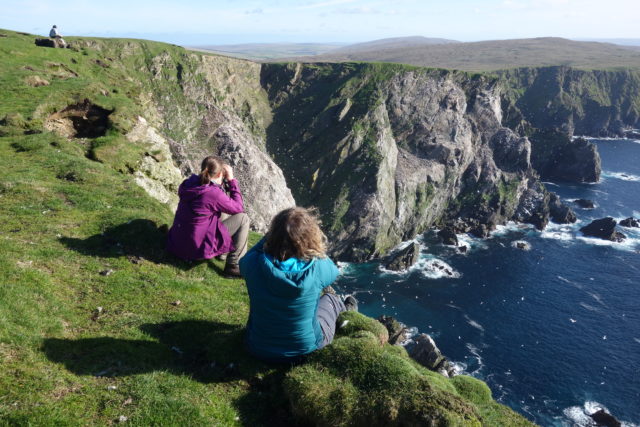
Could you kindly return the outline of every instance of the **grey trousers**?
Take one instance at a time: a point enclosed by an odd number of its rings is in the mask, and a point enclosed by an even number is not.
[[[228,215],[224,214],[221,216],[222,222],[227,229],[232,238],[233,243],[236,249],[226,256],[226,263],[229,265],[237,265],[240,259],[246,254],[247,250],[249,227],[250,222],[247,213],[239,213],[234,215]]]
[[[321,348],[331,343],[334,337],[336,328],[336,322],[338,317],[341,312],[346,311],[346,307],[339,297],[333,294],[325,294],[320,298],[317,309],[316,318],[319,323],[324,336],[323,342],[319,348]]]

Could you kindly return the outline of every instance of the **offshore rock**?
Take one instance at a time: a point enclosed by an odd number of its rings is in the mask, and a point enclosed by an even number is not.
[[[555,193],[550,193],[549,203],[550,215],[551,219],[558,224],[562,224],[575,223],[577,219],[576,215],[571,208],[564,204],[560,199]]]
[[[589,415],[595,422],[597,426],[614,427],[621,427],[622,423],[615,417],[607,412],[603,409],[599,409],[598,411],[594,413]]]
[[[640,227],[640,221],[632,217],[631,217],[621,220],[619,224],[624,227],[631,228],[631,227],[638,228]]]
[[[385,268],[389,270],[398,271],[405,270],[412,266],[418,261],[420,252],[420,248],[419,243],[413,242],[405,248],[392,255],[389,261],[385,264]]]
[[[595,208],[595,204],[592,200],[584,199],[578,199],[573,202],[577,205],[577,206],[583,209],[593,209]]]
[[[624,234],[616,231],[616,221],[610,217],[595,220],[588,225],[579,229],[584,235],[617,242],[623,241],[626,237]]]
[[[452,227],[448,227],[438,231],[438,235],[440,238],[443,244],[447,245],[456,246],[459,244],[457,236],[455,232]]]

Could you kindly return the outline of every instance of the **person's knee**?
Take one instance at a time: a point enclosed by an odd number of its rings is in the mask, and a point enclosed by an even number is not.
[[[245,212],[239,214],[241,217],[241,224],[245,226],[247,226],[250,224],[250,220],[248,216]]]

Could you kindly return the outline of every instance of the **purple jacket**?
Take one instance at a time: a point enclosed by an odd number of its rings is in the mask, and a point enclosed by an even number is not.
[[[213,182],[206,185],[201,185],[199,176],[194,174],[180,185],[178,193],[180,199],[173,224],[168,235],[167,249],[180,258],[190,260],[209,259],[220,254],[231,252],[235,249],[229,232],[220,220],[221,213],[233,215],[244,211],[243,200],[236,180],[234,179],[228,182],[229,196],[223,191],[222,187]]]

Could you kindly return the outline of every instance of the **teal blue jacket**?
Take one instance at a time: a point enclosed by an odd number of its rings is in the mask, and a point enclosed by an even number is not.
[[[240,270],[245,279],[250,299],[250,313],[247,328],[247,342],[249,350],[256,356],[267,361],[284,362],[294,359],[318,349],[323,341],[323,335],[316,317],[318,303],[322,289],[334,282],[340,272],[330,258],[315,258],[307,262],[293,258],[280,263],[263,252],[264,239],[252,248],[240,261]]]

